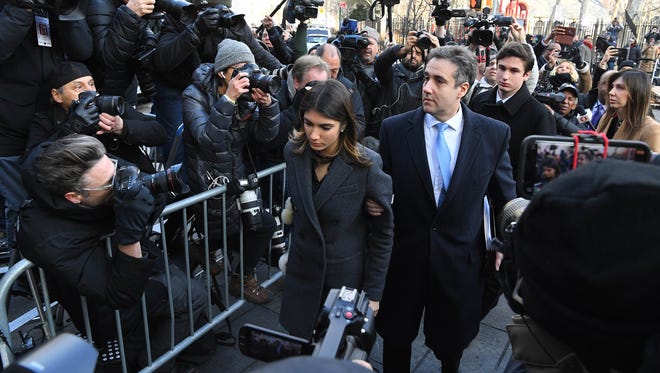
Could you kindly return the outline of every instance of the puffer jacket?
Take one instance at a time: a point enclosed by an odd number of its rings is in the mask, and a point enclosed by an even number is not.
[[[280,112],[277,100],[273,97],[270,106],[257,106],[245,121],[238,118],[238,112],[247,104],[240,99],[238,107],[227,100],[225,96],[218,97],[216,80],[212,63],[201,64],[193,74],[193,82],[183,91],[183,103],[184,141],[186,158],[184,163],[192,193],[200,193],[218,185],[230,184],[237,179],[245,179],[247,172],[243,157],[246,150],[246,141],[264,143],[274,140],[278,132],[280,119]],[[222,199],[210,199],[208,205],[210,234],[214,236],[222,233]],[[235,201],[238,196],[237,191],[227,192],[227,220],[228,234],[237,233],[239,224],[239,212]]]
[[[121,2],[118,3],[112,0],[90,0],[87,16],[87,21],[92,31],[94,43],[94,57],[91,64],[97,88],[104,94],[124,96],[134,79],[136,63],[132,59],[137,49],[142,27],[146,25],[145,21]]]
[[[185,89],[191,82],[191,77],[193,73],[201,63],[212,63],[215,59],[218,43],[227,38],[243,42],[248,46],[253,54],[258,65],[271,70],[279,68],[283,66],[276,58],[262,47],[252,33],[250,27],[246,24],[241,30],[220,28],[200,39],[194,31],[192,25],[180,21],[171,15],[166,15],[161,28],[158,39],[158,47],[154,55],[155,74],[158,79],[166,84],[179,90]]]

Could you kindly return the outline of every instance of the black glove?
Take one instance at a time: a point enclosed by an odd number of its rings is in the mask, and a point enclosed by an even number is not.
[[[72,101],[67,117],[62,129],[63,135],[74,134],[94,135],[99,129],[98,125],[99,121],[99,108],[94,104],[94,99],[97,95],[97,93],[93,91],[84,91],[79,94],[78,100]]]
[[[217,29],[219,25],[220,13],[218,9],[214,8],[208,8],[203,11],[199,13],[194,23],[193,27],[195,31],[198,36],[202,36],[212,31]]]
[[[571,60],[575,65],[578,69],[580,69],[584,67],[584,62],[579,52],[577,51],[575,51],[576,53],[574,57]]]
[[[141,240],[150,229],[148,226],[151,224],[152,214],[155,204],[155,200],[148,188],[144,187],[141,181],[138,177],[139,172],[136,166],[122,166],[117,172],[115,179],[114,192],[115,233],[118,243],[123,245],[132,244]]]

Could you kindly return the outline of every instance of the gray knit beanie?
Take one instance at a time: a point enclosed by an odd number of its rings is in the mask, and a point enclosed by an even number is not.
[[[218,46],[217,53],[215,58],[214,71],[217,73],[226,69],[226,68],[235,64],[244,62],[249,63],[255,63],[254,57],[248,46],[241,42],[230,39],[224,39]]]

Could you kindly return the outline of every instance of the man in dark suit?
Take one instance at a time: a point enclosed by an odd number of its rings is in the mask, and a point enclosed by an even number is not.
[[[384,171],[391,175],[393,183],[394,245],[377,322],[377,330],[384,340],[384,372],[407,372],[410,368],[411,342],[416,338],[423,313],[426,343],[441,361],[443,372],[457,372],[463,350],[477,334],[481,317],[481,302],[485,275],[482,271],[482,260],[485,245],[482,227],[484,195],[488,194],[496,211],[500,211],[504,204],[516,196],[508,152],[510,130],[506,124],[472,112],[460,101],[475,80],[476,60],[470,50],[460,47],[449,46],[433,49],[427,56],[422,108],[385,119],[380,134],[380,149]]]

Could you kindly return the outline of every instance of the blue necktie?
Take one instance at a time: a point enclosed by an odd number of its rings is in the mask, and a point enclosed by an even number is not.
[[[602,116],[604,112],[604,108],[602,104],[599,102],[597,102],[594,107],[592,116],[591,121],[594,127],[598,127],[598,122],[599,120]]]
[[[440,207],[443,201],[451,179],[451,172],[450,168],[451,162],[451,155],[447,144],[444,137],[444,132],[448,127],[448,123],[435,123],[438,130],[436,136],[435,147],[438,164],[442,178],[442,188],[438,200],[438,207]]]

